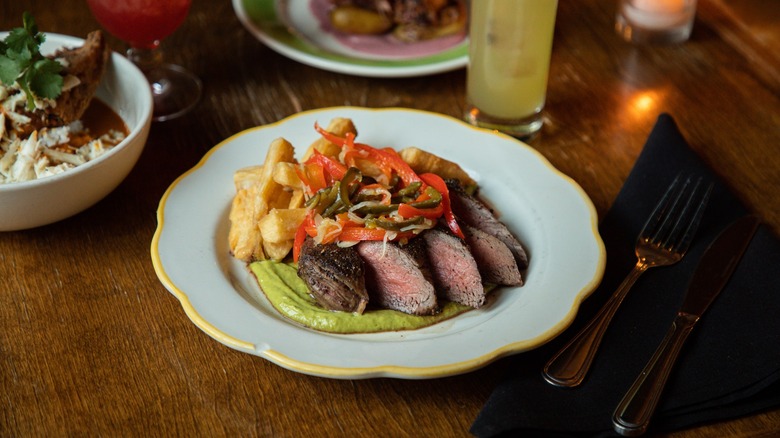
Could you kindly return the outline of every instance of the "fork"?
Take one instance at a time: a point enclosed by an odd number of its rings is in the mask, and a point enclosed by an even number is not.
[[[543,376],[548,383],[563,387],[575,387],[581,384],[590,368],[608,325],[630,289],[639,277],[649,268],[674,264],[681,260],[688,249],[699,224],[714,184],[704,184],[701,177],[693,184],[690,176],[683,183],[679,174],[669,187],[640,232],[635,245],[637,263],[621,284],[597,314],[581,331],[547,362],[543,370]]]

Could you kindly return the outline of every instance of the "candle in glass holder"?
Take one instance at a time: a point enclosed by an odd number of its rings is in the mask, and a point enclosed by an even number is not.
[[[688,39],[691,32],[695,15],[696,0],[620,0],[616,22],[616,31],[628,41],[638,43],[679,43]]]

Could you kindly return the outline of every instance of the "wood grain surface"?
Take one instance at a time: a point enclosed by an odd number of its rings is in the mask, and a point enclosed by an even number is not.
[[[0,436],[16,436],[464,436],[507,366],[504,360],[461,376],[419,381],[380,379],[354,381],[331,380],[294,373],[257,357],[232,350],[210,338],[189,321],[175,297],[166,291],[153,272],[149,246],[156,226],[156,210],[162,194],[177,177],[197,163],[211,147],[241,130],[276,121],[304,110],[343,105],[370,107],[410,107],[460,117],[464,107],[465,77],[464,69],[431,76],[399,79],[350,76],[308,67],[279,55],[253,38],[239,23],[229,1],[195,0],[186,22],[163,43],[167,60],[188,67],[204,81],[204,96],[196,109],[185,117],[153,125],[145,151],[131,174],[112,194],[83,213],[52,225],[24,231],[0,233]],[[678,46],[635,47],[619,39],[614,32],[614,1],[580,0],[559,2],[544,131],[530,144],[583,187],[603,216],[616,196],[659,112],[673,114],[694,149],[778,235],[780,230],[780,47],[765,23],[741,19],[740,10],[729,10],[725,1],[701,0],[691,41]],[[98,27],[84,1],[0,1],[0,30],[18,26],[24,9],[33,13],[42,31],[81,36]],[[780,411],[776,410],[667,435],[673,437],[772,436],[780,424]],[[774,2],[752,1],[755,6],[774,12]],[[123,51],[123,43],[111,37],[113,49]]]

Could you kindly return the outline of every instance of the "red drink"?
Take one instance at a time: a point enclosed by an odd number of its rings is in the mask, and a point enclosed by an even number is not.
[[[106,30],[135,48],[153,49],[158,46],[160,41],[172,33],[183,21],[187,15],[191,4],[191,0],[88,0],[89,7],[96,18]]]

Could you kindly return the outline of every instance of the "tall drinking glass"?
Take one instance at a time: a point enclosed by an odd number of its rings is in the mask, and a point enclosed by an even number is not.
[[[545,102],[557,4],[557,0],[472,0],[470,8],[470,43],[467,73],[467,104],[464,119],[475,125],[491,129],[496,129],[522,139],[527,139],[535,135],[542,127],[542,112]]]
[[[107,31],[128,44],[127,57],[143,71],[151,85],[154,102],[153,120],[160,121],[176,118],[189,110],[199,101],[202,87],[201,81],[189,71],[177,65],[163,63],[160,47],[161,41],[172,33],[181,25],[188,13],[192,0],[87,0],[93,15]]]

